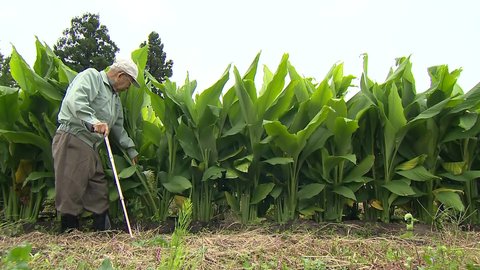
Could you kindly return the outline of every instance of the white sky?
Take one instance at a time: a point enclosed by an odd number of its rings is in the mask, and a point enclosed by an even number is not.
[[[411,55],[418,93],[426,90],[430,84],[427,67],[446,63],[451,70],[459,68],[464,69],[458,82],[466,92],[480,81],[480,27],[480,0],[316,0],[244,0],[240,1],[222,0],[128,0],[83,0],[79,1],[53,0],[34,1],[30,0],[15,0],[1,2],[0,31],[0,53],[10,55],[12,43],[31,66],[35,58],[35,36],[52,47],[61,36],[63,30],[70,27],[70,20],[87,12],[100,14],[100,23],[107,26],[111,38],[120,49],[120,56],[128,55],[147,39],[149,32],[158,31],[168,58],[174,60],[172,80],[182,85],[188,72],[198,83],[197,91],[204,90],[218,80],[230,62],[243,74],[257,53],[262,50],[260,61],[274,72],[284,52],[289,53],[291,62],[298,72],[321,81],[333,64],[343,62],[345,66],[345,73],[360,77],[363,68],[361,54],[369,53],[369,76],[376,81],[382,82],[398,57]],[[259,81],[264,75],[261,67],[256,74]],[[231,73],[230,84],[235,80]]]

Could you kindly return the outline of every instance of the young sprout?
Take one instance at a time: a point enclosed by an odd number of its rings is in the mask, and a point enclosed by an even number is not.
[[[413,231],[414,226],[414,222],[418,220],[413,217],[412,214],[408,213],[406,214],[405,214],[404,218],[407,223],[406,226],[407,231]]]

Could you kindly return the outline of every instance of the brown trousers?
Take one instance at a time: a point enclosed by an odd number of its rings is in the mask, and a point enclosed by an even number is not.
[[[55,203],[57,211],[63,214],[79,215],[84,209],[92,212],[98,214],[105,212],[109,208],[108,185],[98,152],[73,135],[62,131],[58,131],[53,139],[52,148],[52,152],[54,161],[55,179],[55,188],[56,194]]]

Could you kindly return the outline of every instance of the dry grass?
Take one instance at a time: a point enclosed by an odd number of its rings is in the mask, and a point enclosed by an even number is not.
[[[187,256],[188,268],[199,269],[407,269],[422,265],[430,269],[445,269],[447,263],[460,269],[466,268],[467,264],[480,265],[480,232],[435,232],[417,227],[413,235],[406,240],[400,236],[405,232],[399,227],[384,228],[369,224],[310,224],[283,228],[267,225],[248,227],[234,226],[213,231],[202,231],[188,235],[185,240]],[[60,235],[38,232],[32,232],[15,236],[0,236],[0,248],[2,255],[8,250],[24,242],[32,243],[33,260],[29,263],[36,269],[98,269],[104,259],[109,258],[115,269],[155,269],[169,254],[167,247],[171,234],[160,234],[157,230],[142,231],[136,230],[134,239],[124,232],[87,233],[76,231],[68,234]]]

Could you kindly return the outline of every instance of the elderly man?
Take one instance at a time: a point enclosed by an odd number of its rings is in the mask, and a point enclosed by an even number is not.
[[[92,68],[86,70],[78,74],[68,88],[60,109],[58,117],[59,126],[53,139],[52,148],[54,162],[56,194],[55,202],[57,211],[61,214],[61,232],[71,229],[79,228],[79,222],[78,215],[87,210],[93,213],[93,224],[94,230],[105,230],[110,228],[108,213],[109,204],[108,187],[101,161],[97,150],[104,141],[103,137],[111,134],[112,139],[116,140],[127,152],[132,161],[136,164],[138,153],[132,140],[127,134],[123,125],[123,112],[119,92],[128,90],[132,84],[139,88],[137,80],[138,72],[137,66],[130,60],[124,59],[119,59],[106,71],[98,71]]]

